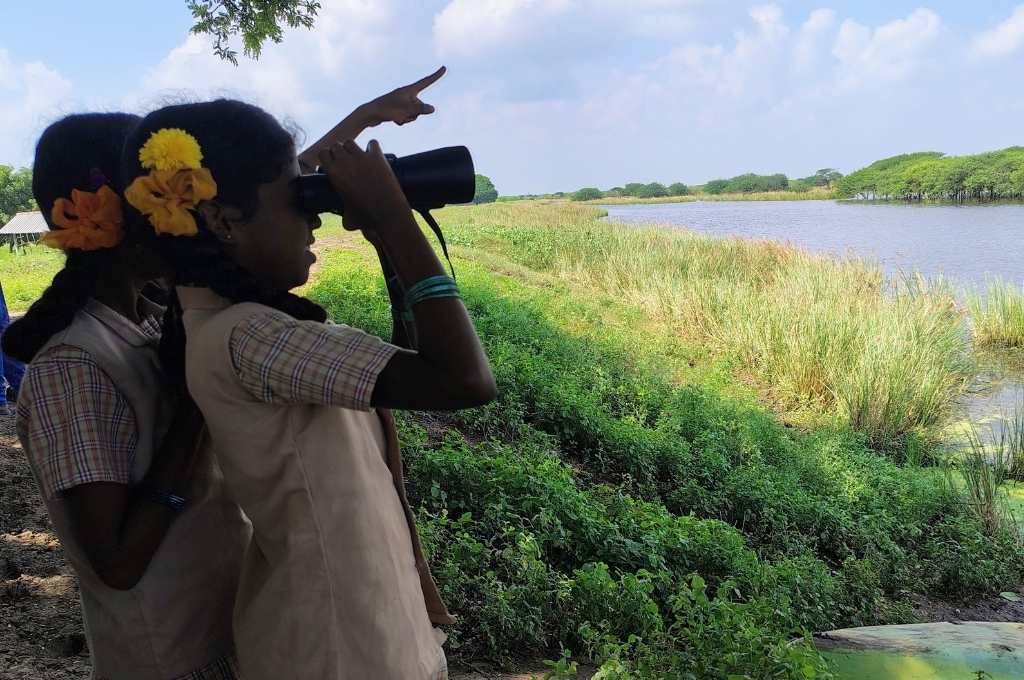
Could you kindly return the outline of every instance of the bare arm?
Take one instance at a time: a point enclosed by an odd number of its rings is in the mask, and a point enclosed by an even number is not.
[[[367,127],[371,127],[369,111],[366,103],[357,108],[322,137],[298,155],[299,164],[303,173],[310,173],[315,171],[318,152],[339,140],[357,138]]]
[[[320,152],[334,144],[356,139],[365,129],[390,121],[400,126],[414,121],[421,115],[433,113],[434,107],[421,101],[418,94],[445,75],[446,68],[442,66],[435,72],[413,83],[399,88],[359,106],[320,139],[298,155],[301,172],[309,173],[315,170]]]
[[[107,586],[120,590],[130,589],[140,580],[177,514],[174,510],[136,495],[127,485],[109,482],[95,482],[72,487],[63,494],[74,522],[73,529],[94,570]],[[159,490],[184,496],[197,455],[204,425],[198,409],[189,397],[185,396],[143,482]]]
[[[462,299],[452,297],[426,300],[413,308],[417,338],[417,351],[395,354],[376,380],[372,401],[375,406],[429,410],[448,410],[480,405],[495,399],[496,388],[489,364]],[[343,222],[346,229],[372,229],[404,289],[425,278],[445,274],[444,269],[417,223],[378,144],[372,140],[365,151],[349,140],[322,152],[319,158],[334,186],[345,197],[347,209]]]
[[[391,344],[402,348],[415,350],[417,346],[417,337],[414,319],[402,319],[405,300],[404,286],[394,269],[384,248],[383,244],[373,231],[367,231],[363,233],[375,248],[385,280],[392,313],[392,327]]]

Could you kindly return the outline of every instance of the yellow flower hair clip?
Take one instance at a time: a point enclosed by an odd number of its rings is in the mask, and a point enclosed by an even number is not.
[[[95,192],[83,191],[73,188],[70,199],[61,197],[54,201],[51,212],[51,222],[56,228],[46,233],[40,240],[43,245],[63,250],[74,249],[89,251],[115,247],[123,238],[123,218],[120,198],[110,187],[104,184]]]
[[[198,141],[186,131],[175,128],[164,128],[152,134],[139,151],[139,158],[143,168],[150,170],[148,175],[137,177],[125,191],[126,200],[148,218],[157,233],[178,236],[193,236],[199,231],[195,219],[191,212],[201,201],[214,198],[217,193],[217,186],[209,170],[201,166],[203,155]]]

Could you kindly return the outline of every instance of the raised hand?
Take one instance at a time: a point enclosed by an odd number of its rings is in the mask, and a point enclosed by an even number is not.
[[[419,99],[419,93],[441,78],[446,72],[446,67],[442,66],[435,72],[413,83],[396,89],[371,101],[361,105],[321,138],[298,155],[300,166],[304,172],[312,172],[316,166],[319,153],[335,144],[357,138],[366,128],[376,126],[385,122],[392,122],[401,125],[414,121],[420,116],[433,113],[435,108]]]
[[[441,78],[446,72],[446,67],[442,66],[435,72],[413,83],[396,89],[365,104],[368,126],[375,126],[385,122],[390,122],[401,125],[415,121],[419,116],[433,113],[435,109],[432,105],[424,103],[419,97],[421,92]]]

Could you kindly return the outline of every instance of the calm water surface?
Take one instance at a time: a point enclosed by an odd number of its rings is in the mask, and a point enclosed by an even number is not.
[[[889,273],[918,271],[928,276],[943,275],[966,285],[983,284],[988,277],[999,276],[1017,283],[1024,283],[1024,205],[960,206],[860,204],[831,201],[751,201],[747,202],[700,202],[669,204],[603,206],[611,219],[625,222],[670,224],[717,236],[733,236],[789,242],[813,251],[839,255],[851,254],[875,260]]]

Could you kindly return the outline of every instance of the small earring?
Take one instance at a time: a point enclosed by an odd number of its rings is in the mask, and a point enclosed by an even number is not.
[[[232,240],[233,238],[232,234],[231,233],[227,233],[225,237],[226,240]]]

